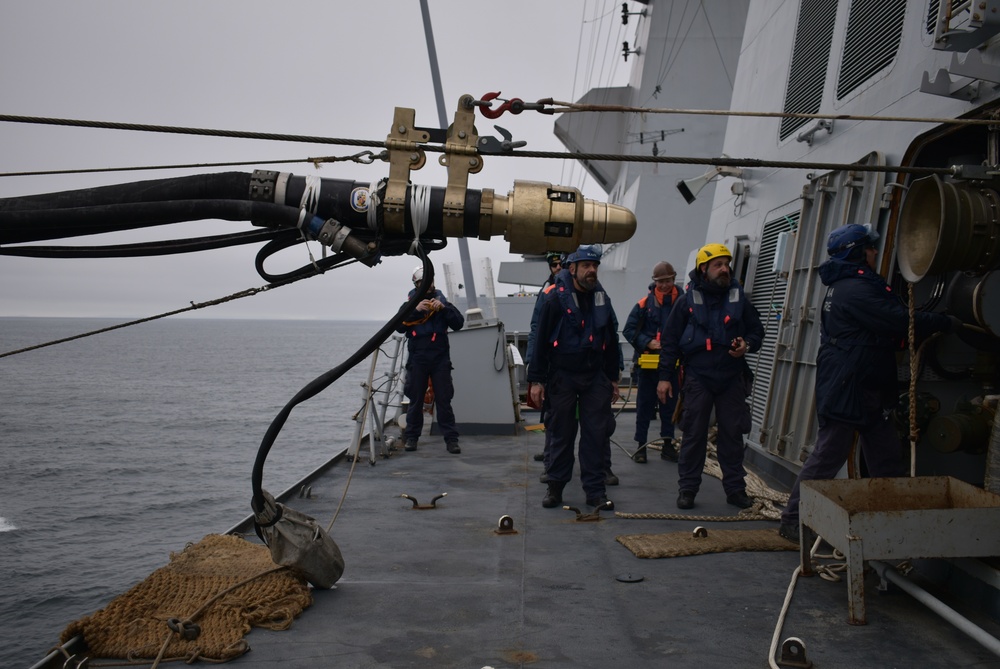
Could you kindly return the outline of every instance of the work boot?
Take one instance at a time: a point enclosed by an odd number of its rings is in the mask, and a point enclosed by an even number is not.
[[[778,534],[784,538],[796,544],[800,544],[800,534],[799,525],[796,523],[786,523],[782,522],[779,527]]]
[[[604,495],[600,497],[586,500],[587,505],[595,507],[595,510],[606,510],[610,511],[614,510],[614,503]]]
[[[727,496],[727,503],[742,509],[746,509],[753,506],[753,500],[747,495],[745,491],[741,490]]]
[[[686,510],[694,507],[695,492],[686,490],[681,490],[677,499],[677,508]]]
[[[405,443],[404,450],[407,451],[417,451],[418,443],[416,439],[407,439]]]
[[[676,448],[670,440],[665,439],[663,445],[660,455],[661,459],[673,462],[678,462],[678,453]]]
[[[550,482],[550,478],[546,471],[540,475],[539,480],[542,483],[548,483]]]
[[[457,439],[446,440],[446,448],[449,453],[456,454],[461,454],[461,449],[459,443]]]
[[[635,453],[632,458],[635,462],[643,464],[647,463],[647,450],[644,445],[640,445],[639,449]]]
[[[613,486],[619,485],[619,479],[609,467],[605,472],[605,485],[608,486],[608,485]]]
[[[554,508],[562,503],[562,494],[563,486],[562,484],[549,482],[547,492],[542,502],[542,506],[545,508]]]

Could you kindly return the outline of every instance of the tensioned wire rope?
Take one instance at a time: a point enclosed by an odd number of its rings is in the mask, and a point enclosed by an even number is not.
[[[954,168],[915,167],[896,165],[866,165],[855,163],[831,163],[800,161],[785,161],[729,157],[645,156],[625,154],[586,153],[516,150],[487,155],[527,158],[569,159],[595,161],[689,164],[754,168],[767,167],[793,169],[846,170],[931,175],[954,175]],[[385,148],[383,141],[199,128],[9,115],[0,115],[0,121],[7,122],[196,135],[294,142],[331,144]],[[746,112],[726,110],[673,109],[632,107],[617,105],[584,105],[543,99],[537,103],[531,103],[530,108],[547,113],[592,112],[653,113],[804,118],[898,122],[946,123],[954,125],[995,125],[996,119],[955,119],[812,114],[775,112]],[[446,154],[447,147],[422,143],[421,150]],[[562,105],[551,110],[538,108],[546,105]]]

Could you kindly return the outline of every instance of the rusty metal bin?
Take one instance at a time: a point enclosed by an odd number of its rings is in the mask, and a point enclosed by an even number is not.
[[[803,576],[812,573],[809,555],[814,534],[819,535],[846,556],[849,591],[849,624],[866,625],[863,575],[864,561],[868,560],[1000,556],[1000,496],[954,478],[938,477],[847,479],[801,482],[800,514],[801,560]]]

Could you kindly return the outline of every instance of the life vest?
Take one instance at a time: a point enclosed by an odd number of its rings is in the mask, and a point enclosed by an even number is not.
[[[659,335],[664,316],[664,310],[668,313],[673,304],[676,300],[678,295],[678,289],[675,284],[669,294],[669,303],[662,304],[658,303],[655,297],[655,288],[649,290],[648,295],[643,297],[638,300],[638,304],[641,310],[639,325],[639,331],[656,335]],[[650,324],[655,324],[655,327],[646,327]]]
[[[402,321],[407,328],[405,334],[406,338],[410,339],[429,336],[433,342],[441,335],[447,334],[448,326],[445,318],[433,318],[441,312],[430,311],[423,313],[414,311],[417,317],[412,320]],[[435,290],[432,297],[442,302],[442,304],[448,304],[441,290]],[[415,291],[411,290],[407,299],[412,298]]]
[[[701,289],[692,287],[687,290],[689,319],[681,337],[680,348],[682,354],[687,355],[703,350],[728,349],[733,338],[739,335],[739,329],[743,314],[744,294],[741,286],[734,283],[723,297],[721,304],[721,311],[710,309],[705,293]]]
[[[548,292],[556,291],[555,298],[563,315],[549,336],[549,342],[556,353],[577,353],[589,350],[603,350],[607,343],[604,339],[604,331],[611,319],[611,310],[610,301],[602,286],[598,283],[590,294],[593,299],[591,312],[586,319],[578,302],[578,292],[573,288],[571,278],[568,284],[560,279]],[[600,334],[595,337],[595,332]]]

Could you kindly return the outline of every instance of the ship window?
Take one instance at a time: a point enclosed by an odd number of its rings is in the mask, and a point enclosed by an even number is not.
[[[905,0],[853,0],[850,8],[839,77],[836,91],[837,99],[842,99],[876,74],[892,64],[900,44],[906,5]]]
[[[837,9],[837,0],[801,0],[794,44],[785,96],[784,113],[818,113],[822,99]],[[779,137],[783,140],[812,119],[805,118],[782,118]]]

